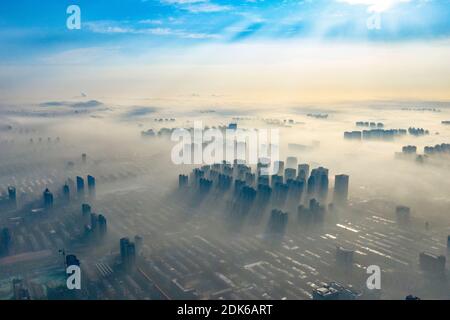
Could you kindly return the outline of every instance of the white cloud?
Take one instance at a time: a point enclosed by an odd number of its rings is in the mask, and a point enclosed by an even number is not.
[[[86,28],[95,33],[110,34],[126,34],[145,35],[168,36],[172,36],[189,39],[216,39],[220,37],[215,34],[199,33],[191,32],[183,30],[162,27],[144,28],[125,27],[116,25],[108,21],[103,21],[101,22],[88,22],[83,25],[87,27]]]
[[[190,4],[197,3],[206,2],[209,0],[162,0],[162,2],[170,4]]]
[[[233,9],[229,6],[221,5],[210,3],[200,3],[202,4],[191,5],[186,7],[187,10],[194,13],[207,13],[216,12],[227,11],[231,9]]]
[[[368,11],[371,12],[383,12],[387,10],[400,3],[406,3],[412,1],[410,0],[336,0],[337,2],[346,3],[352,5],[363,5],[368,6]]]
[[[143,24],[147,24],[160,25],[164,22],[162,20],[148,19],[143,19],[145,20],[140,20],[139,23]]]
[[[223,5],[213,3],[208,0],[161,0],[162,3],[174,5],[178,6],[181,9],[186,10],[193,13],[209,13],[227,11],[233,8],[231,6]]]

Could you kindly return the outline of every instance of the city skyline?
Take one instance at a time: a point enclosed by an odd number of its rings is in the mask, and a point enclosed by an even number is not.
[[[295,300],[295,310],[303,310],[302,300],[450,300],[450,284],[450,0],[153,0],[43,1],[0,1],[0,258],[0,305],[7,300],[153,300],[142,305],[149,310],[160,300],[168,300],[165,315],[208,317],[256,315],[276,316],[287,309],[284,300]]]

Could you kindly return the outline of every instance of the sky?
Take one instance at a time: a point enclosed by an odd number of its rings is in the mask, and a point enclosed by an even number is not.
[[[324,101],[378,99],[423,99],[450,100],[450,0],[246,0],[240,1],[218,0],[57,0],[6,0],[0,2],[0,93],[4,101],[42,100],[77,96],[82,92],[93,97],[114,100],[149,99],[152,103],[187,99],[206,104],[224,104],[242,101],[280,103],[295,103],[299,101]],[[81,30],[69,30],[66,25],[68,6],[77,4],[81,11]]]

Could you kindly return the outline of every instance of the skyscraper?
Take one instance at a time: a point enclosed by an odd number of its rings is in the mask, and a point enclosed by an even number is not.
[[[84,179],[81,177],[77,176],[76,179],[77,192],[79,196],[83,196],[84,194]]]
[[[96,213],[91,213],[90,218],[90,222],[91,230],[94,232],[96,232],[97,229],[98,217]]]
[[[120,239],[120,253],[123,266],[126,271],[132,270],[134,268],[136,259],[136,248],[134,243],[130,242],[129,238],[124,238]]]
[[[66,267],[73,266],[71,265],[80,266],[80,262],[77,258],[76,255],[70,254],[68,255],[66,255]]]
[[[308,194],[313,195],[318,195],[321,200],[326,200],[328,191],[328,169],[327,169],[323,167],[318,167],[320,168],[316,168],[311,171],[311,175],[308,180]]]
[[[94,197],[95,195],[96,186],[96,182],[95,177],[94,177],[90,175],[87,176],[87,180],[89,196]]]
[[[297,157],[295,157],[291,156],[286,159],[286,167],[289,168],[297,168],[297,164],[298,162]]]
[[[308,164],[301,164],[299,165],[298,166],[298,179],[301,180],[307,180],[309,176],[309,172],[310,168]]]
[[[47,209],[51,209],[53,206],[53,200],[54,202],[53,194],[49,191],[48,187],[44,192],[43,195],[44,207]]]
[[[188,176],[186,175],[180,174],[179,177],[179,188],[182,188],[187,186],[188,184]]]
[[[288,213],[280,210],[275,209],[271,211],[271,213],[270,218],[268,224],[268,229],[269,233],[277,234],[282,235],[284,234],[287,226],[288,220]]]
[[[273,174],[281,175],[284,171],[285,168],[284,161],[275,161],[274,164],[274,168],[277,169],[278,167],[278,171]]]
[[[82,206],[82,212],[83,216],[90,215],[91,211],[91,206],[89,204],[83,203]]]
[[[348,200],[349,179],[348,175],[341,174],[343,175],[336,175],[335,178],[334,194],[333,201],[335,205],[341,206],[346,204]]]
[[[98,217],[98,226],[99,234],[102,238],[105,234],[106,236],[107,228],[107,221],[105,217],[101,214]]]
[[[12,239],[10,232],[11,231],[7,228],[3,228],[1,231],[0,236],[0,255],[8,255],[11,243],[11,239]]]
[[[296,177],[296,169],[292,168],[286,168],[284,173],[285,181],[286,181],[290,179],[295,179]]]
[[[141,236],[137,235],[134,238],[136,252],[139,256],[142,252],[142,248],[143,238]]]
[[[120,239],[120,253],[122,261],[123,262],[124,262],[126,254],[127,254],[127,249],[130,242],[129,240],[130,239],[125,237]]]
[[[8,189],[8,197],[10,205],[15,208],[17,204],[16,197],[16,188],[12,186],[9,186]]]
[[[70,189],[68,185],[66,184],[65,184],[62,189],[63,201],[64,201],[66,205],[67,204],[70,202]]]

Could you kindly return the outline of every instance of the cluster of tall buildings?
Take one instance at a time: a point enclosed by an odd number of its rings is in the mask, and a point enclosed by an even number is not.
[[[335,282],[331,282],[313,290],[313,300],[354,300],[358,299],[362,294],[358,292],[341,284]]]
[[[101,214],[99,214],[92,212],[92,207],[88,204],[84,203],[81,207],[82,215],[85,223],[85,235],[88,239],[93,240],[100,240],[104,238],[107,233],[107,220],[105,216]]]
[[[252,211],[260,211],[270,205],[273,209],[269,223],[269,230],[276,230],[281,233],[283,224],[287,222],[288,213],[283,211],[297,211],[299,221],[306,223],[314,223],[322,221],[327,209],[319,203],[327,203],[329,187],[329,169],[322,167],[315,168],[310,171],[310,164],[298,164],[297,157],[287,157],[286,162],[278,161],[275,165],[281,174],[267,175],[263,174],[261,169],[268,165],[266,161],[260,161],[256,167],[256,173],[252,172],[252,168],[236,160],[231,164],[224,162],[219,164],[207,165],[194,169],[189,176],[183,174],[179,175],[179,188],[183,189],[190,186],[197,190],[201,197],[205,197],[212,191],[225,194],[229,192],[232,204],[231,209],[232,214],[239,216],[245,215]],[[333,199],[333,205],[340,207],[346,206],[348,200],[349,180],[349,175],[335,175],[335,181]]]
[[[426,146],[424,149],[424,153],[428,155],[441,154],[450,154],[450,144],[444,143],[440,144],[438,144],[434,146]]]
[[[424,146],[424,154],[417,154],[417,146],[412,145],[402,146],[402,152],[398,152],[395,154],[397,158],[406,158],[410,159],[413,155],[416,161],[422,163],[430,157],[432,156],[436,156],[440,155],[445,156],[450,154],[450,144],[441,143],[443,144],[438,144],[434,146]]]
[[[134,238],[134,242],[130,241],[129,237],[120,238],[120,256],[122,265],[125,271],[133,271],[136,266],[136,256],[141,252],[142,248],[142,237],[136,235]]]
[[[76,188],[74,181],[70,177],[63,186],[60,194],[61,204],[67,205],[71,202],[73,192],[70,190],[76,190],[76,194],[75,199],[82,200],[85,196],[85,190],[84,178],[77,176],[76,179]],[[42,198],[43,206],[47,211],[53,208],[55,200],[54,194],[47,187],[43,193]],[[95,181],[95,177],[88,175],[87,177],[87,181],[89,196],[91,199],[95,197],[95,187],[96,183]],[[15,189],[14,191],[14,200],[15,198]]]
[[[85,181],[83,177],[77,176],[76,179],[76,187],[77,195],[80,199],[81,198],[85,196]],[[86,181],[87,179],[88,195],[91,197],[95,196],[96,181],[94,176],[88,175]]]
[[[179,130],[181,128],[171,128],[163,127],[157,131],[153,129],[149,129],[147,130],[141,131],[141,136],[144,137],[170,137],[175,130]],[[220,126],[213,126],[210,128],[220,130],[223,132],[228,129],[231,130],[236,130],[238,126],[237,123],[231,123],[225,126],[224,125]],[[192,127],[188,128],[182,128],[191,134],[191,137],[194,133],[194,129],[195,128]],[[209,129],[208,125],[207,127],[206,125],[205,129]]]
[[[318,119],[327,119],[329,115],[325,113],[310,113],[306,115],[309,117],[310,117]]]
[[[417,152],[417,147],[412,145],[406,145],[408,146],[403,146],[402,149],[402,153],[405,154],[416,154]]]
[[[415,136],[421,136],[429,134],[429,130],[422,128],[417,128],[411,127],[407,129],[383,129],[384,127],[383,123],[367,122],[357,122],[356,125],[360,127],[370,127],[374,129],[358,131],[360,130],[348,131],[344,132],[344,138],[350,140],[392,140],[397,137],[402,136],[409,134]]]
[[[384,128],[384,124],[380,122],[376,123],[378,122],[361,121],[357,121],[359,122],[356,122],[356,126],[361,127],[379,128]]]
[[[423,128],[417,128],[412,127],[408,128],[408,133],[411,135],[418,136],[429,135],[429,130],[427,130]]]
[[[397,137],[406,135],[408,131],[405,129],[369,129],[371,130],[355,131],[348,131],[344,132],[344,138],[350,140],[392,140]]]

